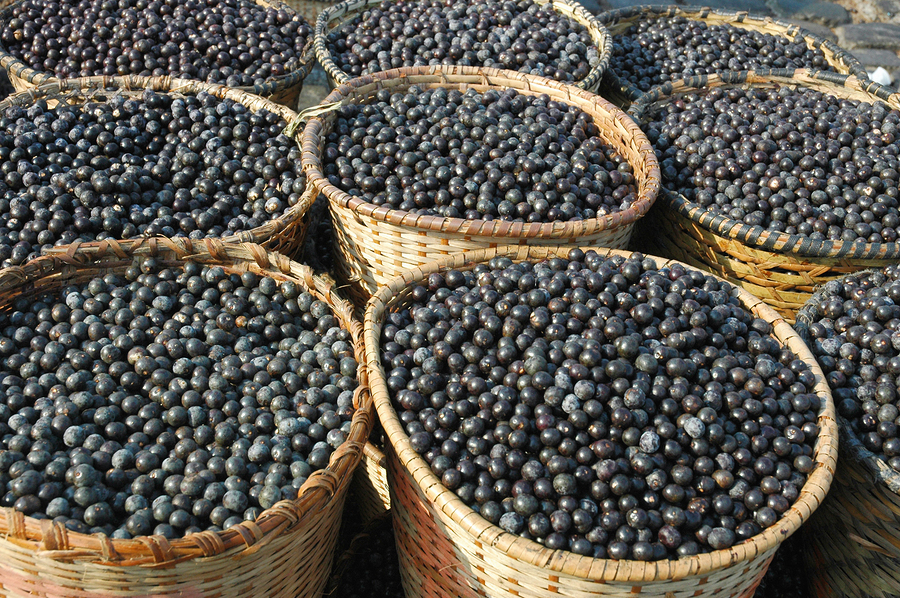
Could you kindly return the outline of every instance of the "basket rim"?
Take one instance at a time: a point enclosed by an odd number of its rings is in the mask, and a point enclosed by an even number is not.
[[[372,6],[380,5],[386,0],[346,0],[321,11],[314,26],[313,39],[314,50],[316,58],[327,74],[330,81],[335,87],[354,79],[339,67],[334,56],[328,51],[327,36],[356,17],[358,13]],[[584,78],[571,84],[584,89],[596,89],[607,71],[612,51],[612,36],[599,20],[579,3],[573,0],[533,0],[538,5],[549,4],[552,9],[574,20],[587,29],[600,53],[599,63],[592,68]],[[474,67],[478,68],[494,68],[492,67]],[[399,0],[388,0],[395,3]]]
[[[805,361],[816,376],[815,392],[823,400],[817,422],[821,430],[815,446],[816,467],[801,490],[799,498],[778,522],[750,539],[731,548],[679,559],[647,562],[590,558],[561,550],[550,550],[537,543],[506,532],[485,520],[444,487],[423,458],[414,451],[391,403],[378,350],[383,316],[387,308],[397,301],[401,290],[435,272],[456,268],[468,268],[497,256],[509,257],[515,261],[566,255],[567,248],[507,246],[456,254],[408,271],[380,288],[368,303],[364,323],[364,333],[369,380],[375,406],[391,447],[399,462],[432,504],[476,541],[507,552],[511,558],[550,571],[588,580],[614,582],[642,582],[701,575],[749,560],[776,546],[798,529],[824,499],[833,478],[836,466],[838,438],[834,407],[829,387],[815,358],[793,329],[771,307],[733,284],[731,295],[740,299],[745,308],[773,325],[776,338]],[[633,252],[602,248],[584,247],[585,252],[592,250],[602,256],[631,256]],[[657,261],[657,267],[679,264],[691,270],[698,269],[678,261],[644,255]]]
[[[327,197],[330,205],[346,209],[379,222],[422,230],[494,238],[567,238],[595,233],[633,223],[646,214],[654,202],[660,186],[660,172],[655,153],[643,132],[625,113],[604,99],[581,89],[544,78],[511,71],[474,67],[452,66],[443,67],[428,66],[394,69],[355,79],[336,88],[323,102],[327,112],[317,114],[308,121],[301,137],[303,171],[307,174],[308,184]],[[406,86],[435,83],[454,86],[474,85],[546,94],[576,106],[596,119],[596,115],[604,113],[614,118],[617,128],[639,142],[636,152],[642,154],[649,167],[646,172],[635,171],[636,200],[625,210],[588,220],[533,223],[417,215],[407,211],[378,206],[348,194],[331,183],[324,175],[320,147],[320,135],[326,126],[326,118],[344,102],[348,102],[369,89],[380,89],[386,80],[400,80]],[[611,145],[621,154],[628,153],[601,129],[599,137]]]
[[[683,79],[658,86],[640,98],[629,108],[628,113],[640,123],[645,124],[655,106],[676,95],[719,87],[746,87],[783,86],[811,88],[837,97],[868,96],[871,102],[884,101],[891,109],[900,110],[900,93],[871,81],[862,81],[853,75],[844,75],[801,69],[774,69],[765,70],[719,73]],[[704,207],[691,202],[681,194],[661,186],[660,199],[670,208],[714,234],[768,251],[817,258],[888,259],[900,257],[900,241],[880,243],[864,243],[853,241],[815,240],[803,235],[770,231],[759,225],[749,225],[726,216],[713,214]]]
[[[842,459],[849,459],[854,462],[860,463],[876,482],[881,484],[895,494],[900,495],[900,473],[893,469],[884,458],[866,448],[852,429],[849,420],[837,414],[837,420],[840,437],[840,450]],[[812,346],[812,338],[808,327],[816,321],[817,314],[816,305],[825,299],[836,296],[837,293],[828,292],[827,283],[820,286],[812,296],[797,313],[794,327],[800,337],[808,346]],[[861,278],[879,274],[883,271],[879,269],[866,269],[841,277],[838,281],[841,285],[847,278]]]
[[[284,74],[250,86],[239,86],[230,88],[263,97],[270,96],[280,91],[292,88],[301,83],[311,72],[315,64],[315,53],[313,47],[313,24],[307,23],[311,30],[310,36],[300,53],[298,65]],[[4,44],[0,42],[0,67],[10,75],[24,81],[30,86],[38,86],[63,80],[44,71],[40,71],[32,68],[22,60],[11,54]],[[293,16],[303,16],[281,0],[251,0],[256,4],[265,8],[273,8],[277,10],[285,10]],[[6,22],[14,7],[29,0],[16,0],[0,9],[0,26],[6,26]],[[174,78],[206,83],[201,81],[182,77],[171,77]],[[137,77],[141,75],[123,75],[126,77],[131,76]],[[82,79],[87,77],[74,77],[73,79]],[[97,75],[86,78],[100,77]]]
[[[16,546],[33,550],[53,560],[97,562],[119,566],[165,566],[196,558],[221,556],[238,557],[244,552],[252,553],[276,537],[294,531],[308,517],[325,509],[345,492],[361,459],[364,446],[375,417],[365,365],[361,323],[353,317],[354,306],[341,296],[333,283],[317,275],[311,268],[255,244],[229,244],[217,239],[192,240],[184,238],[155,237],[126,241],[102,241],[67,245],[64,253],[41,256],[25,264],[0,270],[0,289],[24,289],[34,293],[36,281],[61,274],[68,275],[75,271],[96,269],[100,274],[127,267],[137,257],[153,257],[178,264],[192,259],[204,263],[219,263],[230,260],[226,267],[239,271],[254,270],[294,281],[324,302],[350,334],[359,365],[358,374],[359,385],[354,392],[354,413],[348,438],[331,456],[327,467],[310,475],[294,500],[283,500],[263,511],[255,522],[243,522],[220,532],[203,531],[172,540],[153,535],[127,539],[112,539],[102,534],[85,534],[68,530],[61,524],[29,517],[9,507],[0,507],[0,543],[14,541]]]
[[[282,118],[288,125],[298,117],[298,113],[290,108],[263,97],[235,88],[188,79],[165,77],[144,77],[136,75],[110,77],[101,76],[55,80],[12,94],[0,102],[0,110],[13,106],[28,106],[39,100],[57,94],[137,92],[143,90],[184,95],[194,95],[205,92],[221,100],[232,100],[254,111],[264,109]],[[287,208],[280,216],[271,219],[250,230],[233,232],[220,239],[227,243],[265,243],[290,225],[299,221],[308,211],[316,198],[309,183],[296,204]],[[93,100],[86,96],[84,104]]]
[[[865,68],[853,54],[830,40],[824,38],[798,25],[767,16],[755,14],[748,11],[736,11],[712,8],[700,5],[681,6],[656,4],[647,4],[624,7],[599,13],[596,18],[607,27],[612,38],[620,34],[616,25],[625,24],[632,25],[639,20],[649,18],[656,19],[679,16],[696,21],[706,21],[710,18],[742,29],[759,30],[764,27],[781,31],[781,35],[793,40],[802,39],[810,49],[822,49],[828,64],[837,69],[839,74],[863,75],[867,77]],[[643,92],[626,80],[618,77],[611,65],[612,61],[610,55],[610,64],[604,76],[605,82],[604,86],[613,88],[630,102],[637,100],[647,92]]]

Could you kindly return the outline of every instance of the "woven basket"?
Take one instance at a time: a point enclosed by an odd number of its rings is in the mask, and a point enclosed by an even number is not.
[[[632,6],[600,13],[597,18],[608,30],[613,37],[627,33],[633,26],[642,21],[676,17],[703,22],[710,26],[728,25],[741,29],[784,37],[795,43],[801,42],[811,49],[821,50],[827,62],[835,72],[842,74],[855,74],[868,78],[865,69],[853,55],[829,40],[824,39],[796,25],[776,20],[769,17],[754,16],[744,11],[737,12],[690,6],[649,5],[645,6]],[[600,89],[603,95],[618,105],[625,106],[641,97],[643,92],[626,80],[618,77],[610,66],[605,72]]]
[[[449,87],[482,91],[493,88],[514,89],[526,95],[543,94],[576,106],[593,117],[603,139],[624,157],[633,168],[639,197],[629,209],[599,218],[582,221],[543,223],[473,220],[415,215],[405,211],[386,209],[351,196],[331,184],[322,172],[321,150],[333,122],[333,111],[308,121],[302,137],[303,163],[309,184],[328,198],[337,249],[335,271],[340,282],[348,282],[353,300],[365,301],[377,287],[407,269],[459,251],[511,244],[548,245],[585,245],[624,248],[629,243],[634,223],[647,212],[655,199],[659,184],[659,170],[655,155],[644,135],[626,115],[601,98],[583,90],[550,80],[510,71],[453,66],[398,69],[359,78],[339,87],[326,98],[325,103],[366,103],[380,88],[400,92],[414,85],[424,88]]]
[[[312,474],[295,501],[280,501],[253,522],[244,522],[222,532],[201,532],[171,541],[157,535],[126,540],[76,533],[50,521],[31,518],[9,508],[0,508],[0,596],[20,597],[24,596],[102,598],[117,596],[244,597],[249,596],[318,597],[327,581],[345,497],[374,418],[364,368],[360,367],[360,386],[354,394],[355,411],[347,441],[333,453],[327,468]],[[249,271],[297,283],[327,303],[353,337],[356,353],[362,358],[361,324],[352,318],[352,305],[335,293],[332,286],[314,275],[309,268],[254,244],[231,245],[215,240],[157,239],[70,245],[66,253],[38,258],[22,266],[0,270],[0,294],[3,306],[24,295],[32,296],[111,272],[122,272],[137,260],[153,256],[166,266],[178,266],[187,261],[218,264],[233,272]]]
[[[312,40],[309,40],[305,47],[298,67],[282,76],[273,78],[266,82],[251,86],[241,86],[232,88],[246,93],[264,97],[276,103],[295,108],[302,88],[304,78],[311,72],[315,62],[315,58],[312,47]],[[6,71],[12,84],[17,91],[24,91],[48,83],[53,83],[60,80],[49,73],[35,70],[21,60],[9,53],[6,48],[0,45],[0,67]],[[292,13],[296,12],[288,5],[278,0],[253,0],[260,6],[286,10]],[[11,12],[11,6],[18,2],[7,2],[0,5],[0,22],[4,26]]]
[[[314,42],[314,50],[317,59],[325,71],[330,85],[334,87],[344,84],[353,78],[342,70],[328,49],[327,36],[335,30],[354,19],[359,15],[372,7],[376,7],[382,4],[384,0],[347,0],[322,12],[315,23]],[[588,74],[585,78],[572,85],[591,91],[596,91],[600,86],[602,77],[607,69],[612,46],[611,37],[603,26],[599,24],[595,17],[578,3],[572,0],[535,0],[535,4],[542,5],[549,4],[552,9],[584,26],[590,34],[600,52],[600,61]]]
[[[365,444],[360,465],[355,472],[351,490],[353,498],[353,503],[360,517],[361,523],[365,526],[386,513],[390,508],[390,495],[386,467],[386,458],[384,452],[370,441]]]
[[[821,432],[815,447],[816,467],[801,491],[800,497],[783,518],[757,536],[730,549],[675,560],[646,562],[593,559],[569,552],[549,550],[536,543],[505,532],[484,520],[442,485],[426,461],[413,450],[389,396],[379,351],[381,328],[386,312],[404,305],[416,283],[432,273],[452,269],[468,269],[501,255],[518,262],[566,255],[566,250],[546,247],[501,247],[458,254],[411,270],[382,287],[369,302],[365,318],[366,358],[373,398],[388,439],[388,467],[403,582],[407,597],[498,597],[517,596],[535,598],[558,594],[582,598],[606,596],[642,596],[665,597],[714,596],[750,598],[757,587],[780,543],[797,529],[823,500],[831,482],[837,454],[837,433],[832,397],[816,360],[792,329],[770,307],[737,287],[732,292],[750,312],[774,325],[775,336],[810,366],[818,381],[815,389],[823,405],[818,421]],[[617,250],[599,249],[600,256],[630,255]],[[675,263],[658,261],[659,267]]]
[[[221,99],[228,99],[241,104],[252,110],[267,110],[290,122],[298,116],[294,111],[284,106],[254,95],[235,89],[191,80],[129,76],[125,77],[95,77],[54,81],[13,95],[0,103],[0,111],[11,106],[28,106],[39,100],[47,101],[51,107],[61,102],[71,105],[79,105],[89,102],[101,102],[117,94],[139,97],[144,89],[183,95],[193,95],[204,92]],[[303,194],[297,204],[288,208],[284,214],[248,231],[241,231],[223,238],[227,243],[257,243],[270,250],[292,255],[303,245],[308,224],[305,216],[315,197],[307,186],[307,192]]]
[[[765,301],[790,321],[819,285],[852,272],[871,267],[882,267],[900,257],[900,243],[860,243],[811,239],[805,236],[774,232],[711,213],[701,206],[691,203],[682,195],[663,189],[656,209],[649,214],[642,232],[637,235],[650,251],[708,270],[741,287]],[[628,112],[642,122],[658,107],[671,101],[673,97],[705,88],[737,86],[763,88],[786,86],[809,88],[843,98],[872,102],[880,101],[895,109],[900,109],[900,95],[876,83],[859,81],[855,76],[800,70],[780,70],[721,74],[696,77],[660,86],[637,101]]]
[[[309,23],[314,25],[318,16],[326,9],[336,4],[335,0],[283,0],[286,4]]]
[[[837,416],[840,439],[839,462],[830,494],[804,530],[803,538],[805,546],[803,553],[811,579],[812,595],[821,598],[886,598],[900,596],[900,475],[881,457],[866,449],[843,417]],[[811,343],[809,326],[819,318],[815,305],[831,295],[823,288],[818,291],[798,313],[795,328],[805,342]]]

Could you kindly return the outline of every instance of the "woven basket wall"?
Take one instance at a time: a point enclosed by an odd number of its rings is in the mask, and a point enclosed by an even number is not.
[[[204,92],[221,99],[228,99],[241,104],[254,111],[267,110],[277,115],[289,123],[297,118],[297,113],[284,106],[254,95],[235,89],[191,80],[129,76],[125,77],[95,77],[61,80],[41,85],[13,95],[0,103],[0,111],[12,105],[28,106],[39,100],[46,100],[51,107],[60,102],[70,105],[80,105],[90,102],[102,102],[116,94],[139,98],[145,89],[185,96]],[[306,214],[315,198],[311,188],[307,186],[307,192],[302,195],[297,204],[288,208],[284,214],[248,231],[242,231],[223,238],[226,243],[255,243],[290,256],[302,247],[308,226]]]
[[[804,543],[803,555],[809,572],[812,595],[818,598],[891,598],[900,596],[900,475],[881,457],[866,449],[852,430],[848,421],[838,416],[840,439],[839,461],[830,494],[805,528],[802,536]],[[820,318],[814,305],[830,295],[822,288],[798,313],[795,328],[803,340],[810,344],[809,325]]]
[[[327,581],[339,528],[344,500],[374,418],[364,367],[360,365],[360,385],[354,395],[355,411],[347,441],[333,453],[327,468],[311,475],[294,501],[280,501],[253,522],[243,522],[222,532],[202,532],[171,541],[157,535],[126,540],[76,533],[48,520],[36,520],[10,508],[0,508],[0,597],[107,598],[119,596],[203,598],[260,596],[292,598],[320,596]],[[130,242],[101,242],[71,245],[64,254],[41,257],[22,266],[0,270],[0,304],[7,307],[16,297],[33,296],[111,272],[122,272],[137,260],[155,257],[162,266],[177,267],[187,261],[220,265],[232,272],[253,272],[296,283],[327,304],[353,338],[355,351],[362,365],[361,324],[353,318],[353,306],[334,292],[334,288],[305,266],[252,244],[232,245],[215,240],[196,241],[156,238]]]
[[[557,246],[566,245],[585,245],[624,248],[629,242],[634,224],[652,205],[659,187],[659,170],[655,155],[643,133],[625,114],[601,98],[583,90],[553,81],[511,71],[454,66],[398,69],[359,78],[339,87],[326,98],[325,105],[337,107],[339,103],[367,103],[380,88],[400,92],[415,84],[421,88],[449,87],[482,91],[493,88],[515,89],[526,95],[544,94],[577,107],[593,117],[602,138],[632,165],[639,197],[629,209],[599,218],[574,222],[530,223],[419,216],[408,212],[380,207],[351,196],[331,184],[323,174],[321,158],[324,139],[331,129],[334,113],[328,112],[310,119],[302,136],[303,163],[309,184],[328,198],[335,234],[336,274],[340,282],[349,284],[353,299],[362,303],[382,284],[409,268],[461,251],[512,244]]]
[[[798,499],[781,520],[750,540],[728,549],[674,560],[652,562],[620,561],[583,557],[567,551],[555,551],[506,532],[484,520],[442,485],[426,461],[414,451],[391,401],[380,357],[379,343],[385,312],[404,306],[415,284],[435,272],[456,269],[469,269],[496,256],[507,256],[514,261],[537,260],[566,255],[567,250],[544,247],[503,247],[459,254],[410,270],[382,287],[368,304],[365,320],[366,356],[374,402],[389,441],[386,449],[396,535],[406,598],[520,597],[537,598],[559,595],[581,598],[643,596],[678,598],[713,596],[751,598],[780,543],[797,530],[823,500],[831,483],[837,455],[837,431],[832,397],[817,362],[801,339],[770,307],[737,287],[732,292],[749,311],[774,325],[775,337],[809,365],[818,380],[815,390],[823,402],[818,422],[821,431],[815,447],[816,465]],[[616,250],[598,249],[599,255],[630,255]],[[658,267],[674,263],[658,259]]]
[[[361,461],[355,473],[351,489],[353,505],[356,509],[363,525],[367,525],[390,510],[390,493],[386,468],[386,458],[384,452],[370,441],[365,444]]]
[[[264,97],[273,102],[296,109],[304,78],[312,71],[315,61],[311,38],[305,47],[298,67],[282,76],[273,78],[264,83],[251,86],[241,86],[232,88],[246,93]],[[37,86],[60,81],[48,72],[37,71],[11,54],[0,43],[0,68],[4,69],[16,91],[24,91]],[[253,0],[259,6],[285,10],[291,13],[296,12],[289,5],[277,0]],[[0,3],[0,23],[4,26],[11,13],[11,6],[18,1],[8,1]],[[312,29],[313,21],[306,19]]]
[[[316,58],[326,72],[329,84],[333,87],[346,83],[354,77],[343,71],[340,65],[336,63],[336,57],[331,54],[327,45],[327,36],[334,31],[371,8],[381,5],[384,0],[347,0],[322,12],[316,21],[313,41]],[[537,5],[549,5],[555,11],[576,21],[587,29],[600,53],[600,61],[588,74],[584,79],[572,84],[578,87],[591,91],[598,91],[602,78],[608,67],[608,63],[612,48],[611,36],[595,17],[577,2],[572,0],[534,0]]]
[[[612,37],[624,34],[639,22],[674,17],[683,17],[690,20],[703,22],[710,26],[729,25],[740,29],[784,37],[795,43],[803,42],[808,48],[821,50],[827,62],[836,73],[843,74],[855,74],[867,78],[865,68],[852,54],[831,41],[820,37],[796,25],[765,17],[752,15],[745,11],[738,12],[688,6],[651,5],[647,6],[633,6],[600,13],[597,18],[608,30]],[[641,97],[644,93],[625,79],[619,78],[612,68],[607,68],[600,87],[600,93],[618,105],[625,106]]]
[[[673,192],[663,189],[655,208],[649,215],[636,237],[648,250],[708,270],[764,300],[790,321],[819,285],[860,269],[884,266],[900,258],[900,243],[858,243],[842,241],[817,241],[805,236],[774,232],[715,214]],[[767,88],[784,86],[809,88],[843,98],[872,102],[880,101],[895,109],[900,109],[900,95],[887,88],[871,82],[862,82],[855,77],[821,72],[779,70],[739,73],[728,73],[690,78],[658,87],[633,104],[629,111],[639,122],[645,122],[650,114],[676,97],[703,88],[724,87]]]
[[[325,10],[338,3],[333,0],[283,0],[286,4],[309,23],[311,27],[314,27],[318,16]]]

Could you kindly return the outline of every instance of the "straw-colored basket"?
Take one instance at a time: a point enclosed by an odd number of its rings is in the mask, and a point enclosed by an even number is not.
[[[634,26],[642,21],[679,17],[694,21],[700,21],[710,26],[729,25],[742,30],[755,31],[785,38],[794,43],[803,43],[811,50],[820,50],[833,71],[842,74],[866,75],[865,69],[853,55],[831,41],[820,37],[794,24],[775,20],[770,17],[754,16],[745,11],[738,12],[690,6],[645,5],[627,7],[600,13],[597,18],[607,29],[615,42],[615,37],[626,33]],[[618,105],[625,106],[639,98],[644,93],[624,78],[619,78],[610,65],[604,75],[599,92]]]
[[[312,39],[310,39],[304,48],[299,66],[279,77],[275,77],[263,83],[251,86],[240,86],[232,89],[267,98],[273,102],[295,109],[302,89],[303,81],[312,70],[315,63],[315,58],[312,48]],[[52,74],[34,69],[21,60],[9,53],[7,49],[0,44],[0,68],[5,70],[12,84],[17,91],[24,91],[36,86],[59,81]],[[256,4],[268,8],[283,9],[292,13],[296,12],[289,5],[277,0],[253,0]],[[16,1],[12,2],[0,3],[0,24],[5,24]],[[313,21],[306,19],[312,29]]]
[[[384,452],[370,441],[365,444],[361,462],[355,473],[351,490],[353,503],[360,517],[361,523],[365,526],[384,514],[390,509],[390,493],[386,467],[386,458]]]
[[[0,597],[109,598],[118,596],[203,598],[256,596],[294,598],[320,596],[330,570],[345,497],[374,418],[364,367],[360,365],[360,385],[354,395],[355,411],[347,441],[333,453],[327,468],[311,475],[294,501],[281,501],[263,512],[255,522],[243,522],[222,532],[201,532],[171,541],[157,535],[124,540],[72,532],[48,520],[36,520],[10,508],[0,508]],[[253,244],[231,245],[215,240],[192,242],[187,239],[155,239],[70,245],[66,253],[38,258],[24,265],[0,270],[0,305],[7,306],[18,297],[37,295],[112,272],[122,272],[136,261],[154,257],[164,266],[177,267],[187,261],[224,266],[228,272],[252,272],[294,282],[328,304],[353,338],[355,351],[362,365],[361,323],[353,319],[353,307],[307,267]]]
[[[382,4],[384,0],[348,0],[321,12],[316,22],[313,41],[316,58],[325,71],[330,85],[334,87],[345,83],[354,78],[343,70],[329,50],[327,42],[328,35],[353,20],[362,13]],[[548,4],[553,10],[577,22],[586,28],[599,51],[599,63],[593,67],[586,77],[572,85],[591,91],[596,91],[600,86],[602,77],[607,69],[612,46],[611,37],[604,27],[600,25],[596,18],[577,2],[572,0],[535,0],[535,4],[542,5]]]
[[[591,220],[545,223],[474,220],[417,215],[404,211],[377,206],[350,195],[331,184],[324,175],[321,157],[324,140],[332,126],[334,113],[329,112],[311,119],[302,134],[302,157],[309,184],[328,198],[334,228],[336,273],[339,282],[349,283],[353,299],[362,302],[374,292],[376,287],[406,270],[450,254],[467,250],[516,244],[538,246],[585,245],[624,248],[629,242],[634,224],[652,205],[659,187],[659,170],[655,155],[643,133],[623,112],[601,98],[583,90],[554,81],[510,71],[455,66],[397,69],[358,78],[338,88],[324,100],[336,107],[343,103],[367,103],[381,88],[399,93],[414,85],[424,88],[444,87],[464,90],[513,89],[527,95],[544,94],[577,107],[593,117],[604,141],[622,155],[633,168],[638,199],[626,210]]]
[[[567,250],[544,247],[502,247],[458,254],[404,273],[381,288],[368,304],[365,320],[366,361],[375,405],[389,441],[386,448],[396,534],[406,597],[510,597],[544,598],[555,594],[581,598],[641,596],[668,598],[719,596],[749,598],[755,591],[780,543],[798,529],[827,495],[837,456],[837,434],[833,401],[822,372],[808,348],[793,331],[770,307],[737,287],[732,292],[748,310],[773,325],[775,337],[809,365],[818,380],[815,389],[823,404],[817,421],[821,431],[814,450],[816,465],[796,502],[777,523],[751,539],[726,550],[673,560],[646,562],[593,559],[565,551],[555,551],[506,532],[484,520],[442,485],[429,466],[412,448],[389,396],[379,350],[381,331],[386,312],[405,306],[413,287],[431,273],[453,269],[468,269],[501,255],[518,262],[567,255]],[[618,250],[598,249],[600,256],[630,255]],[[659,267],[675,263],[658,260]]]
[[[900,595],[900,475],[884,459],[865,448],[844,418],[838,417],[840,440],[839,462],[830,494],[804,529],[804,557],[810,577],[812,595],[818,598],[890,598]],[[815,305],[831,295],[821,288],[798,313],[795,327],[800,337],[810,344],[809,325],[819,318]]]
[[[900,243],[862,243],[839,241],[817,241],[805,236],[774,232],[711,213],[701,206],[689,202],[682,195],[663,189],[655,208],[641,225],[643,229],[636,235],[650,252],[680,260],[719,275],[764,300],[790,321],[819,285],[852,272],[873,267],[882,267],[900,258]],[[633,104],[629,111],[641,123],[660,106],[664,106],[674,97],[706,88],[723,87],[768,88],[785,86],[809,88],[838,97],[869,102],[883,102],[893,109],[900,109],[900,95],[876,83],[862,82],[854,76],[798,70],[730,73],[690,78],[658,87]]]
[[[80,105],[90,102],[103,102],[116,95],[122,95],[139,98],[144,89],[185,96],[204,92],[221,99],[228,99],[241,104],[254,111],[266,110],[280,116],[287,124],[296,119],[297,113],[286,107],[263,98],[236,89],[189,80],[181,79],[129,76],[125,77],[95,77],[61,80],[41,85],[13,95],[0,103],[0,110],[13,106],[28,106],[39,100],[47,101],[51,107],[61,103],[72,105]],[[282,215],[248,231],[241,231],[223,238],[227,243],[257,243],[271,250],[292,256],[303,244],[308,224],[305,215],[315,198],[309,186],[295,205],[288,208]]]
[[[284,0],[285,3],[298,14],[302,16],[311,26],[314,26],[319,15],[326,9],[336,4],[335,0]]]

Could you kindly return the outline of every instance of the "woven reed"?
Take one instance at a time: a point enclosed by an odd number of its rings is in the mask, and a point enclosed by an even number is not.
[[[831,41],[820,37],[794,24],[775,20],[769,17],[755,16],[743,11],[732,11],[686,6],[651,5],[647,6],[632,6],[600,13],[597,18],[608,30],[613,37],[627,33],[633,26],[642,21],[678,17],[703,22],[710,26],[730,25],[735,28],[783,37],[795,43],[803,42],[810,50],[821,49],[827,62],[837,73],[859,75],[868,78],[864,67],[852,54]],[[607,68],[601,83],[600,93],[618,105],[625,106],[641,97],[643,92],[626,80],[618,77],[612,68]]]
[[[334,111],[312,118],[307,124],[302,136],[303,164],[310,185],[328,198],[334,228],[336,272],[339,281],[349,283],[352,299],[362,302],[372,294],[377,286],[398,275],[406,269],[460,251],[511,244],[548,245],[585,245],[624,248],[629,242],[635,222],[647,212],[655,199],[660,178],[656,157],[645,136],[625,114],[598,96],[562,83],[511,71],[454,66],[398,69],[358,78],[339,87],[324,100],[335,108],[340,103],[366,103],[382,88],[398,93],[415,84],[421,88],[449,87],[482,91],[492,88],[514,89],[526,95],[544,94],[577,107],[593,117],[603,140],[621,154],[634,169],[638,198],[630,208],[613,214],[585,221],[543,223],[473,220],[414,215],[408,212],[380,207],[349,195],[330,183],[322,172],[321,154],[325,138],[333,123]]]
[[[254,111],[267,110],[290,122],[297,118],[297,113],[286,107],[261,97],[232,88],[190,80],[165,77],[129,77],[95,77],[61,80],[31,88],[11,96],[0,103],[0,111],[12,105],[28,106],[39,100],[47,101],[51,107],[61,103],[72,105],[80,105],[92,102],[104,102],[116,94],[139,98],[144,89],[186,96],[205,92],[215,97],[235,101]],[[241,231],[223,238],[226,243],[257,243],[271,250],[292,256],[303,244],[308,226],[305,216],[315,198],[309,186],[296,205],[289,207],[284,214],[248,231]]]
[[[319,596],[327,581],[344,502],[354,469],[358,464],[374,418],[364,367],[360,366],[360,386],[354,394],[355,411],[347,441],[334,452],[326,469],[311,474],[295,501],[281,501],[263,512],[255,522],[243,522],[222,532],[201,532],[174,540],[153,536],[124,540],[72,532],[48,520],[36,520],[10,508],[0,508],[0,597],[106,598],[120,596],[200,598],[210,596],[242,598],[257,596],[294,598]],[[294,282],[327,304],[353,338],[355,352],[362,365],[361,324],[353,318],[353,306],[337,294],[332,287],[305,266],[253,244],[230,245],[214,239],[200,240],[154,238],[134,241],[111,241],[69,245],[65,253],[41,257],[24,265],[0,270],[0,306],[8,306],[16,297],[33,296],[109,273],[122,272],[136,261],[154,257],[164,266],[177,267],[188,261],[220,265],[232,272],[252,272]]]
[[[375,407],[389,440],[386,450],[401,570],[407,598],[466,597],[508,597],[544,598],[556,594],[579,598],[635,595],[671,598],[716,596],[749,598],[755,591],[780,543],[797,530],[823,500],[831,483],[837,455],[837,433],[833,401],[823,375],[811,352],[788,324],[760,300],[736,287],[732,292],[750,312],[772,324],[776,338],[810,366],[817,379],[815,390],[823,402],[818,422],[821,431],[815,446],[815,467],[796,502],[780,521],[750,540],[728,549],[680,559],[651,562],[621,561],[587,558],[570,552],[549,550],[534,542],[506,533],[484,520],[442,485],[426,461],[414,451],[390,400],[379,351],[381,328],[386,312],[405,305],[415,284],[435,272],[456,269],[469,269],[496,256],[507,256],[515,261],[536,260],[566,255],[566,250],[547,247],[504,247],[462,253],[410,270],[384,285],[368,303],[364,324],[367,364]],[[630,255],[619,250],[597,249],[599,255]],[[676,263],[658,259],[659,267]]]
[[[330,85],[334,87],[349,82],[353,77],[344,72],[327,47],[327,36],[337,29],[350,22],[363,12],[382,4],[385,0],[348,0],[321,12],[315,24],[313,47],[317,59],[325,71]],[[612,47],[611,37],[607,31],[594,16],[578,3],[572,0],[535,0],[535,4],[540,5],[548,4],[555,11],[579,23],[587,29],[599,51],[599,62],[588,74],[585,78],[572,85],[595,92],[599,89],[604,74],[607,70]]]
[[[804,531],[804,557],[810,577],[812,594],[819,598],[889,598],[900,596],[900,474],[891,468],[884,459],[865,448],[844,418],[837,417],[840,439],[839,461],[831,491]],[[810,300],[798,313],[795,328],[805,343],[812,344],[808,326],[821,317],[814,306],[831,295],[823,289],[817,291]]]
[[[239,86],[232,89],[266,98],[273,102],[292,108],[296,107],[305,77],[310,73],[315,63],[315,56],[312,48],[312,40],[308,40],[301,57],[299,66],[279,77],[274,77],[263,83],[250,86]],[[6,71],[12,84],[17,91],[25,91],[31,88],[60,81],[49,73],[36,70],[11,54],[0,43],[0,67]],[[282,9],[292,13],[296,12],[287,4],[278,0],[253,0],[256,4],[267,8]],[[5,25],[17,1],[0,3],[0,24]]]
[[[353,504],[359,514],[361,522],[364,526],[369,524],[387,512],[390,508],[390,494],[386,468],[386,458],[382,450],[376,446],[370,441],[365,444],[361,462],[355,473],[351,489]]]
[[[335,0],[284,0],[286,4],[309,23],[314,26],[319,15],[326,9],[336,4]]]
[[[674,192],[662,189],[656,209],[648,215],[643,232],[638,233],[648,250],[711,271],[763,299],[790,321],[819,285],[852,272],[871,267],[882,267],[900,258],[900,243],[862,243],[811,239],[805,236],[774,232],[712,213]],[[736,87],[770,88],[783,86],[809,88],[842,98],[873,102],[881,101],[894,109],[900,109],[900,94],[872,82],[862,82],[854,76],[802,70],[775,70],[700,76],[671,83],[658,87],[633,104],[629,111],[639,122],[644,121],[656,110],[678,96],[703,88]]]

